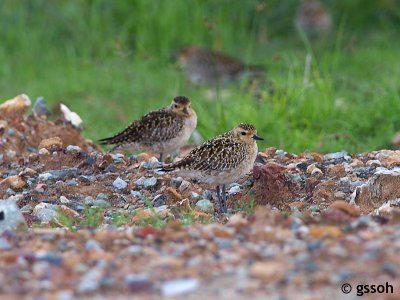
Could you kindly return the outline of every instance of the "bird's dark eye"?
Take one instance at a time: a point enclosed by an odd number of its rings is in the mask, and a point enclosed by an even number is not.
[[[241,132],[241,135],[244,135],[242,136],[246,135],[246,132]]]
[[[174,104],[174,108],[178,108],[178,105],[176,104]]]

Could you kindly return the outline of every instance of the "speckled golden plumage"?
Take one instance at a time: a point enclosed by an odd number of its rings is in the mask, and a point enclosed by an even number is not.
[[[190,101],[187,97],[179,96],[174,98],[170,106],[157,110],[151,112],[145,115],[140,119],[133,122],[125,129],[112,137],[99,140],[102,144],[115,145],[113,149],[130,150],[132,151],[141,150],[156,152],[160,153],[160,159],[162,159],[162,154],[174,152],[185,144],[196,127],[197,123],[197,116],[195,112],[191,107]]]
[[[262,139],[256,135],[257,131],[253,125],[242,123],[231,130],[208,141],[194,149],[185,157],[179,161],[162,167],[164,171],[172,171],[176,172],[180,175],[195,178],[210,184],[217,185],[217,190],[221,208],[221,211],[226,212],[226,205],[225,184],[232,183],[251,171],[258,152],[256,141]],[[219,187],[222,186],[222,192]]]

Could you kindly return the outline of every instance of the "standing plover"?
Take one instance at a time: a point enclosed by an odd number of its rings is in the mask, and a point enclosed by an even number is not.
[[[195,178],[206,183],[218,186],[216,189],[221,212],[227,212],[225,185],[234,182],[252,170],[258,151],[256,140],[264,140],[258,136],[256,129],[252,124],[241,123],[231,130],[208,141],[192,150],[188,155],[177,162],[167,165],[162,168],[163,171],[174,171],[180,175]]]
[[[172,102],[168,107],[153,111],[145,115],[140,119],[135,121],[125,129],[114,136],[100,140],[101,144],[116,145],[113,149],[128,150],[133,151],[142,150],[160,153],[160,162],[163,158],[163,154],[168,154],[177,150],[187,143],[190,136],[196,127],[197,123],[197,116],[195,112],[191,107],[189,99],[183,96],[179,96],[174,98]]]
[[[177,58],[181,67],[185,72],[188,79],[192,83],[211,86],[224,84],[232,82],[246,76],[253,78],[256,77],[263,77],[265,74],[265,68],[258,66],[250,66],[246,65],[241,61],[235,58],[229,56],[223,53],[200,47],[194,46],[184,46],[178,53]]]

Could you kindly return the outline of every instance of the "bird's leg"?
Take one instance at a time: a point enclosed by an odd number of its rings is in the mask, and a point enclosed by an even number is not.
[[[222,186],[221,192],[222,204],[222,211],[225,213],[227,213],[227,204],[226,191],[226,187],[224,183]]]
[[[219,207],[221,212],[223,212],[223,208],[222,205],[223,207],[221,196],[221,191],[220,186],[217,186],[216,189],[218,201]]]
[[[160,153],[159,160],[161,163],[163,158],[163,153]]]

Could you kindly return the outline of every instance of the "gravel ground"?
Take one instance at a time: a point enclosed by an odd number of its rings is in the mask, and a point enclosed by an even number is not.
[[[0,299],[7,299],[157,299],[161,298],[196,299],[357,299],[363,292],[366,299],[399,299],[400,257],[400,151],[385,150],[360,154],[341,152],[327,154],[311,153],[291,154],[272,147],[261,151],[251,175],[228,187],[228,215],[219,215],[213,187],[156,171],[160,164],[152,154],[129,155],[117,153],[105,154],[98,146],[82,137],[79,130],[61,118],[52,122],[38,110],[28,116],[26,98],[20,96],[0,106]],[[384,293],[373,293],[372,285],[384,285]],[[352,285],[352,290],[348,295],[341,292],[344,283]]]

